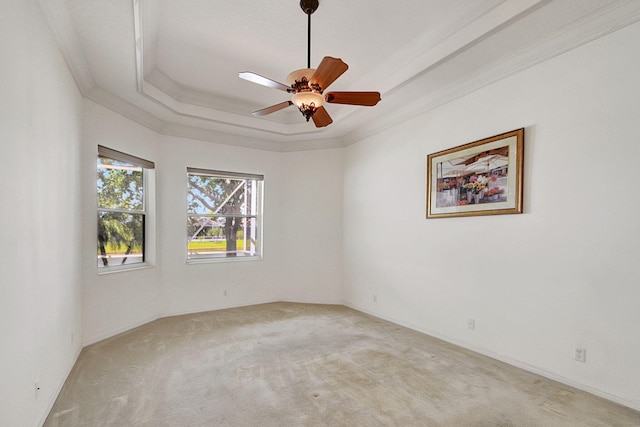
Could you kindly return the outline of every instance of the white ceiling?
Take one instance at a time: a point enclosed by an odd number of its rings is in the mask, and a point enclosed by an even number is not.
[[[265,117],[254,117],[250,112],[290,99],[285,92],[263,87],[238,78],[238,71],[252,71],[280,82],[294,69],[307,68],[307,15],[300,9],[299,0],[38,0],[84,96],[163,134],[279,151],[343,146],[433,108],[497,80],[576,47],[640,19],[640,1],[636,0],[365,0],[322,0],[312,19],[311,66],[315,68],[325,55],[342,58],[350,69],[330,86],[333,91],[380,91],[383,99],[376,107],[359,107],[331,104],[326,107],[335,122],[322,130],[307,122],[293,106]]]

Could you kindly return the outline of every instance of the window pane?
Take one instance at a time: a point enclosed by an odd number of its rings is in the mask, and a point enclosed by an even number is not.
[[[109,212],[98,212],[98,233],[97,264],[99,268],[111,266],[140,263],[144,262],[144,214]]]
[[[188,259],[197,259],[221,257],[232,257],[257,256],[258,243],[257,238],[258,234],[256,218],[212,216],[189,216],[187,225],[188,235]]]
[[[224,178],[201,175],[193,175],[189,174],[189,180],[187,206],[188,213],[193,214],[205,215],[209,214],[240,215],[255,215],[257,207],[256,201],[257,195],[257,181],[255,180]]]
[[[106,158],[99,157],[97,163],[97,189],[98,205],[101,208],[129,210],[134,211],[143,211],[144,207],[143,202],[143,169],[140,167]]]

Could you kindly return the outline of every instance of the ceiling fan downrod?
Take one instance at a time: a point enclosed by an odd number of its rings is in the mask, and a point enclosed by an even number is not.
[[[311,16],[317,9],[319,5],[319,0],[300,0],[300,6],[304,13],[308,15],[308,49],[307,64],[307,68],[311,68]]]

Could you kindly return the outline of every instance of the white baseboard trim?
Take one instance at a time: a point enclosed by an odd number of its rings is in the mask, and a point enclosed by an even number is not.
[[[549,379],[602,398],[635,410],[640,411],[640,403],[630,399],[603,391],[562,376],[550,371],[544,369],[510,357],[497,354],[487,349],[476,347],[452,338],[427,329],[419,325],[382,315],[350,303],[342,302],[343,305],[364,313],[422,333],[485,356]]]
[[[282,300],[256,300],[254,301],[247,301],[234,304],[220,304],[200,307],[182,311],[164,311],[156,315],[125,326],[102,333],[93,337],[83,339],[82,346],[85,347],[113,337],[149,323],[166,317],[170,317],[184,315],[202,313],[233,308],[243,307],[262,304],[266,304],[275,302],[279,302]]]
[[[61,380],[58,384],[55,391],[51,396],[50,400],[48,403],[45,411],[42,415],[40,420],[36,422],[35,427],[39,427],[43,426],[53,407],[66,381],[69,376],[71,371],[75,365],[80,354],[82,350],[83,346],[81,344],[76,350],[75,355],[72,359],[71,363],[67,367],[66,371]]]
[[[83,339],[82,344],[83,348],[88,346],[118,335],[127,332],[132,329],[136,328],[151,322],[159,319],[162,316],[154,316],[133,323],[128,325],[105,332],[99,334],[93,337],[85,338]]]
[[[331,300],[313,301],[292,299],[289,299],[285,300],[280,300],[279,302],[293,303],[297,304],[320,305],[338,305],[345,306],[345,305],[342,301],[338,300]]]
[[[163,318],[170,317],[193,314],[204,313],[211,311],[216,311],[220,310],[251,306],[278,302],[281,300],[255,300],[257,301],[242,302],[234,304],[226,305],[217,305],[197,308],[189,310],[181,311],[168,311],[164,312],[159,318]]]

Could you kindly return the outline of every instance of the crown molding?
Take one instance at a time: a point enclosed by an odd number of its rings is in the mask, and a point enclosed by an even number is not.
[[[364,84],[382,84],[381,90],[387,95],[417,76],[434,68],[474,45],[518,18],[547,3],[550,0],[522,0],[514,2],[496,1],[491,3],[481,2],[471,2],[459,11],[459,15],[444,23],[440,27],[425,33],[402,49],[367,76]]]
[[[475,75],[455,85],[443,88],[407,104],[404,100],[411,99],[411,94],[421,90],[418,86],[426,80],[426,71],[416,78],[411,86],[402,88],[394,93],[387,95],[385,99],[385,116],[365,127],[360,127],[345,136],[345,146],[350,145],[425,113],[491,84],[570,51],[634,23],[640,21],[640,10],[636,0],[627,0],[615,4],[570,25],[548,39],[516,53],[506,60],[483,70],[476,70]]]
[[[286,152],[304,150],[333,148],[344,147],[344,140],[338,137],[317,139],[297,140],[287,142],[266,140],[263,136],[262,132],[256,131],[253,135],[239,134],[201,127],[194,125],[187,125],[165,121],[147,112],[99,87],[95,87],[85,94],[85,98],[153,131],[161,135],[184,138],[262,150],[281,152]]]
[[[90,91],[96,84],[94,79],[79,43],[78,38],[72,25],[67,6],[63,0],[37,0],[37,3],[41,10],[68,65],[80,91],[84,95]]]

